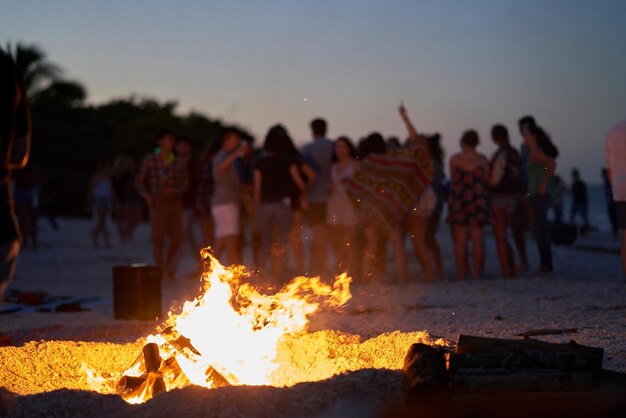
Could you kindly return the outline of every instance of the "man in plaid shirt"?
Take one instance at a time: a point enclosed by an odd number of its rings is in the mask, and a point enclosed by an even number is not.
[[[153,242],[153,252],[155,263],[162,268],[164,276],[169,279],[173,279],[174,269],[173,262],[181,242],[182,226],[182,195],[188,187],[188,176],[187,169],[183,162],[174,155],[175,138],[171,130],[165,129],[159,132],[157,136],[158,147],[155,153],[148,155],[142,162],[136,181],[136,188],[149,207]],[[163,256],[166,239],[169,245],[164,259]]]

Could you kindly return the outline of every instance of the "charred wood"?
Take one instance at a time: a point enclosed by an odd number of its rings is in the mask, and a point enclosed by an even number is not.
[[[155,343],[147,343],[143,348],[143,353],[144,361],[146,372],[151,373],[157,373],[161,365],[161,359],[158,345]]]

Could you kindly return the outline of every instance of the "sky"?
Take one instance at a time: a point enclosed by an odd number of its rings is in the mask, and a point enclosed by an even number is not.
[[[177,101],[181,114],[193,110],[245,127],[256,136],[259,146],[269,126],[282,122],[299,145],[310,141],[309,120],[320,115],[328,121],[330,138],[348,134],[354,141],[376,130],[387,136],[407,136],[396,109],[403,99],[419,132],[441,132],[448,156],[458,151],[461,132],[472,127],[480,133],[482,153],[490,154],[494,149],[489,138],[490,127],[497,122],[508,126],[513,144],[522,142],[515,124],[519,117],[531,113],[550,134],[561,151],[557,170],[566,177],[574,166],[591,182],[599,182],[606,131],[626,117],[626,0],[463,0],[431,1],[378,0],[150,1],[26,1],[4,3],[0,19],[0,43],[19,42],[41,46],[51,60],[63,66],[66,77],[85,84],[92,104],[132,95]]]

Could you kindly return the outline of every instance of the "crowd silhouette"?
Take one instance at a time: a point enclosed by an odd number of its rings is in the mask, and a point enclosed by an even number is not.
[[[456,279],[482,277],[485,269],[485,227],[491,226],[502,277],[514,277],[529,269],[524,231],[532,227],[540,260],[535,273],[544,276],[554,271],[547,213],[553,209],[557,223],[563,219],[558,197],[562,190],[555,172],[558,149],[531,115],[520,118],[518,128],[523,141],[518,149],[511,142],[508,129],[500,123],[493,126],[489,135],[497,148],[490,158],[479,151],[480,139],[476,130],[468,129],[460,137],[460,149],[446,161],[440,135],[423,135],[414,126],[403,104],[397,110],[407,130],[407,140],[387,139],[375,131],[354,144],[347,135],[329,139],[327,122],[320,117],[310,121],[311,141],[298,150],[285,125],[277,124],[269,128],[259,149],[253,149],[254,138],[233,127],[223,127],[216,138],[210,139],[197,159],[189,138],[164,128],[156,134],[155,149],[137,165],[131,157],[121,156],[95,170],[88,196],[96,224],[92,234],[96,246],[101,236],[107,247],[110,243],[107,221],[113,210],[121,242],[133,242],[133,231],[141,220],[142,200],[148,210],[152,234],[154,262],[162,268],[165,278],[174,279],[183,252],[210,246],[217,257],[227,264],[243,264],[278,283],[298,274],[326,276],[346,271],[360,282],[392,277],[401,284],[416,280],[407,273],[405,242],[410,241],[424,281],[432,282],[444,276],[444,265],[437,236],[443,214],[452,234]],[[577,170],[573,170],[571,221],[579,214],[588,227],[586,186]],[[388,257],[393,261],[394,270],[387,273]],[[200,224],[201,236],[196,236],[195,225]]]

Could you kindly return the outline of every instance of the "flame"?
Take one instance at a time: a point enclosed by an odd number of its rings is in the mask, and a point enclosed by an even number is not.
[[[193,384],[209,388],[227,385],[265,385],[283,386],[290,383],[273,373],[281,364],[277,361],[279,344],[285,336],[300,333],[306,330],[310,316],[316,312],[322,302],[330,307],[339,308],[351,298],[349,287],[351,278],[344,273],[336,277],[332,286],[324,283],[318,278],[296,277],[275,294],[263,294],[246,280],[250,277],[243,266],[224,267],[210,253],[208,248],[200,251],[204,260],[209,266],[208,271],[202,274],[202,294],[192,301],[185,301],[180,314],[168,313],[168,318],[158,334],[148,336],[146,341],[157,345],[160,356],[164,361],[158,371],[148,369],[141,355],[124,373],[100,374],[83,364],[89,387],[100,393],[119,393],[128,403],[141,403],[153,397],[162,380],[165,391],[180,388]],[[143,382],[136,387],[129,385],[120,389],[120,380],[123,376],[142,379],[129,379],[136,383]]]

